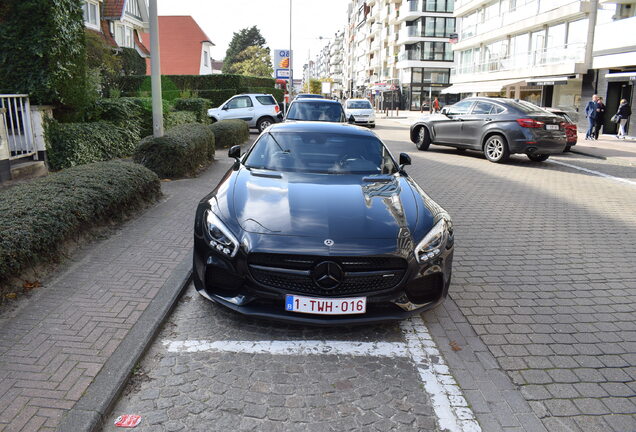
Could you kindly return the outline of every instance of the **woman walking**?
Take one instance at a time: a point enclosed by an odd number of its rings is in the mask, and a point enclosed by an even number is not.
[[[626,133],[625,128],[629,117],[632,115],[631,108],[625,98],[620,101],[620,105],[618,109],[617,115],[619,118],[619,129],[618,133],[617,138],[621,138],[625,139]]]

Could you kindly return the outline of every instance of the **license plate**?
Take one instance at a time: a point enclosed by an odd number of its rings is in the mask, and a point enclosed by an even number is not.
[[[368,116],[359,116],[355,118],[358,120],[367,120],[368,118]]]
[[[285,307],[286,311],[303,313],[327,315],[337,315],[362,314],[366,312],[366,297],[340,298],[328,299],[330,298],[318,298],[290,295],[286,295]]]
[[[559,129],[559,125],[553,125],[547,124],[546,127],[547,130],[557,130]]]

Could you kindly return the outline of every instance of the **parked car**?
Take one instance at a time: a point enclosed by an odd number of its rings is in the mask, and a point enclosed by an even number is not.
[[[284,121],[311,121],[334,122],[346,122],[345,114],[341,104],[337,101],[333,100],[305,98],[306,99],[297,99],[292,102],[289,107]]]
[[[243,94],[232,97],[217,108],[208,109],[208,115],[213,121],[217,121],[229,119],[241,119],[247,121],[250,128],[256,128],[261,132],[271,125],[282,121],[283,117],[282,113],[274,97],[270,94]]]
[[[517,153],[526,154],[531,161],[546,161],[551,154],[563,152],[566,145],[566,133],[562,118],[528,102],[503,98],[472,97],[463,100],[453,105],[444,107],[441,113],[425,116],[411,126],[410,137],[420,150],[427,150],[431,144],[455,147],[461,150],[470,149],[482,151],[490,162],[505,162],[511,154]]]
[[[237,161],[216,187],[199,202],[194,227],[193,277],[196,289],[203,297],[246,315],[323,325],[361,323],[402,319],[438,305],[447,297],[452,269],[454,235],[451,217],[424,192],[403,169],[412,162],[406,153],[400,154],[398,163],[380,139],[371,131],[347,124],[298,122],[272,125],[243,156],[239,145],[232,147],[228,154]]]
[[[570,151],[572,146],[576,145],[578,137],[578,132],[576,124],[567,112],[559,109],[551,108],[544,108],[548,111],[563,118],[565,128],[567,144],[564,151]]]
[[[299,94],[293,99],[315,98],[322,99],[324,99],[324,96],[317,94]]]
[[[372,104],[366,99],[348,99],[344,105],[345,115],[349,122],[353,124],[367,126],[371,128],[375,128],[375,114]]]

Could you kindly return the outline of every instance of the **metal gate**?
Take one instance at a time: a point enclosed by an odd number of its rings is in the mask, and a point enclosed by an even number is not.
[[[6,112],[3,118],[5,129],[7,132],[10,155],[10,159],[18,159],[33,156],[37,160],[37,152],[32,127],[30,105],[28,95],[14,95],[0,94],[0,109],[5,108]]]

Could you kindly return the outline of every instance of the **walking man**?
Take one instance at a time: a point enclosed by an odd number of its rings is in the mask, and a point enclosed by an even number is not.
[[[598,97],[597,106],[598,104],[596,120],[595,124],[594,139],[598,140],[601,128],[604,123],[604,119],[606,108],[602,97]]]
[[[625,98],[620,101],[620,105],[617,114],[620,118],[619,123],[619,130],[617,138],[621,138],[625,139],[626,135],[626,125],[630,116],[632,115],[631,108]]]
[[[586,118],[588,119],[588,129],[585,138],[586,140],[594,138],[594,129],[595,129],[598,105],[598,95],[594,94],[591,101],[588,102],[585,109]]]

